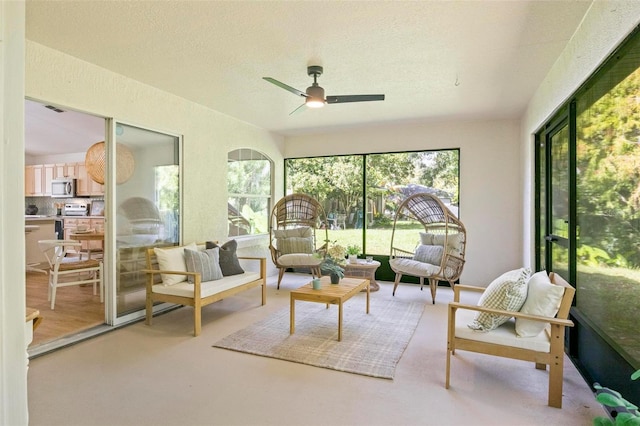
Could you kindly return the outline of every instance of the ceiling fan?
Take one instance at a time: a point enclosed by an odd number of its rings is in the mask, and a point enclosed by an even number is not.
[[[366,95],[335,95],[325,96],[325,90],[317,84],[317,79],[323,72],[323,66],[312,65],[307,67],[307,72],[309,76],[313,76],[313,84],[306,89],[305,93],[270,77],[263,77],[263,79],[294,94],[305,98],[305,103],[292,112],[290,115],[294,113],[304,106],[312,108],[320,108],[326,104],[373,101],[382,101],[386,98],[384,94]]]

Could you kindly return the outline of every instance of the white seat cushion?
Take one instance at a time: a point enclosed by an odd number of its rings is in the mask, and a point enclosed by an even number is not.
[[[260,274],[256,272],[246,272],[242,274],[227,276],[218,280],[201,282],[201,298],[207,297],[252,281],[260,279]],[[153,285],[153,293],[173,295],[187,297],[194,297],[194,284],[184,281],[171,286],[167,286],[160,284]]]
[[[409,275],[421,277],[428,277],[436,275],[440,270],[440,266],[438,266],[406,258],[394,258],[389,261],[390,266],[394,272]]]
[[[297,253],[295,254],[289,254],[283,255],[278,258],[278,264],[285,267],[289,267],[304,266],[309,267],[314,266],[318,266],[322,263],[323,259],[312,254]]]
[[[548,353],[550,350],[550,342],[546,332],[540,333],[536,336],[532,337],[518,337],[515,331],[515,322],[513,318],[507,321],[498,327],[490,331],[478,331],[470,329],[467,324],[473,321],[477,311],[462,309],[456,309],[456,319],[455,336],[459,338],[482,342],[491,343],[525,349]]]

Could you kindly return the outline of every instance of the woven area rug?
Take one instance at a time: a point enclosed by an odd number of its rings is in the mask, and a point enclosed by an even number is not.
[[[413,335],[424,308],[424,303],[413,302],[409,303],[397,300],[376,300],[375,294],[371,296],[370,314],[366,315],[365,308],[366,299],[364,294],[359,294],[343,305],[343,325],[342,342],[337,342],[338,328],[338,307],[332,304],[327,310],[324,304],[296,301],[295,334],[289,335],[290,316],[289,307],[280,310],[268,317],[230,335],[217,342],[212,346],[258,355],[347,372],[387,379],[393,379],[396,365]]]

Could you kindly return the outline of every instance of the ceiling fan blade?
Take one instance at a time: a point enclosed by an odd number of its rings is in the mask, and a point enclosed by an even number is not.
[[[306,110],[306,103],[303,103],[289,114],[290,116],[304,111]]]
[[[263,77],[263,79],[273,84],[286,90],[299,96],[305,97],[306,99],[307,95],[305,92],[303,92],[285,84],[270,77]]]
[[[384,94],[378,94],[374,95],[354,95],[332,96],[326,96],[326,103],[330,104],[339,103],[357,102],[372,101],[382,101],[386,98]]]

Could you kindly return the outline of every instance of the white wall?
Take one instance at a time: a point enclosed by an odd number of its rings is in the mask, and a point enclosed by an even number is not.
[[[460,218],[467,229],[468,241],[465,268],[460,282],[468,284],[486,285],[503,272],[522,266],[521,220],[522,216],[521,195],[521,168],[519,143],[519,122],[514,120],[497,121],[476,121],[468,122],[452,121],[423,124],[381,126],[364,129],[306,136],[288,136],[285,143],[285,158],[321,155],[408,151],[450,148],[460,148]]]
[[[24,57],[25,9],[24,2],[11,2],[1,1],[0,7],[0,196],[0,425],[28,425],[27,392],[27,365],[25,321],[25,243],[23,226],[24,222],[23,212],[24,198],[23,185],[16,185],[15,181],[24,182]]]
[[[533,135],[579,87],[622,41],[640,22],[640,1],[595,1],[585,16],[580,26],[534,95],[522,120],[522,132],[520,137],[522,148],[523,187],[521,204],[523,205],[523,261],[533,263],[535,255],[534,224],[534,158]]]

